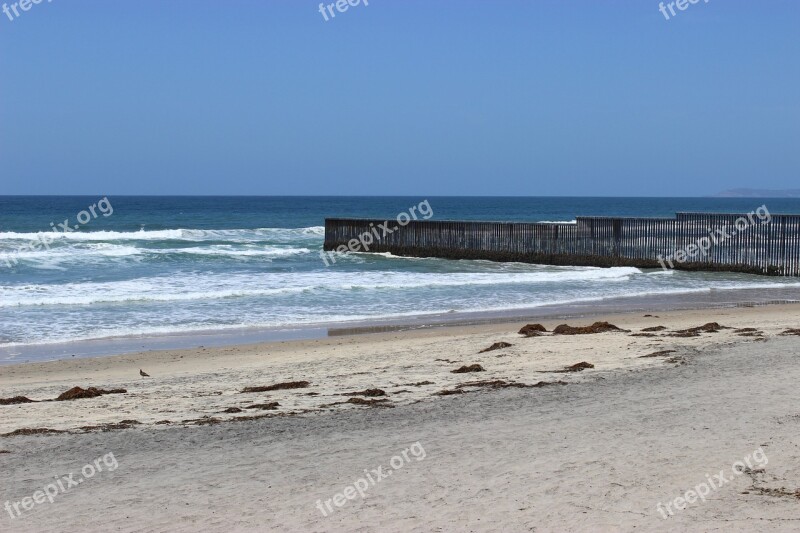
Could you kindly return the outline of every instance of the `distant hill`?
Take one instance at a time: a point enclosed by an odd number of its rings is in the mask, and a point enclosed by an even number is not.
[[[738,188],[724,191],[714,195],[715,197],[726,198],[800,198],[800,189],[780,189],[776,190],[766,189],[756,189]]]

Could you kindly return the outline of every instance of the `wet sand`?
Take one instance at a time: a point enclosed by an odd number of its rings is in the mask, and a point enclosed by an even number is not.
[[[149,351],[181,350],[202,346],[206,348],[222,348],[243,345],[272,343],[296,340],[313,340],[357,334],[427,329],[439,327],[470,326],[507,323],[575,320],[590,317],[633,312],[651,313],[747,307],[800,302],[800,288],[790,286],[775,287],[771,280],[766,278],[764,287],[756,288],[721,290],[698,289],[694,292],[684,292],[621,297],[542,305],[537,307],[491,311],[468,311],[387,318],[350,322],[335,322],[301,326],[294,328],[236,328],[228,330],[212,330],[164,335],[119,337],[61,343],[6,347],[0,348],[0,366],[53,360],[127,354]]]

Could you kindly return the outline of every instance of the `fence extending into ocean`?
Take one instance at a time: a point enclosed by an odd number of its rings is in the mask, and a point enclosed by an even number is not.
[[[324,250],[329,251],[367,251],[401,256],[524,262],[537,264],[605,267],[622,266],[707,271],[723,271],[782,276],[800,276],[800,215],[770,215],[767,220],[755,219],[752,214],[678,213],[675,218],[636,218],[580,217],[573,223],[541,223],[413,220],[403,226],[393,221],[326,218]]]

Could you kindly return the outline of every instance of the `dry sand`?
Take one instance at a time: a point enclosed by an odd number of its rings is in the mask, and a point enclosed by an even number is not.
[[[0,367],[0,399],[20,395],[37,400],[52,398],[74,386],[128,389],[128,393],[73,401],[0,406],[0,434],[31,427],[70,431],[53,435],[0,437],[0,469],[0,504],[18,501],[102,455],[113,453],[120,468],[103,473],[14,519],[0,508],[0,531],[82,530],[87,531],[422,531],[800,531],[800,460],[799,337],[778,335],[786,329],[800,327],[800,305],[766,307],[593,317],[569,321],[576,326],[604,319],[631,331],[575,336],[520,337],[518,323],[412,331],[202,350],[184,350]],[[379,466],[391,471],[390,460],[417,441],[424,450],[424,461],[412,456],[392,475],[325,516],[315,507]],[[665,521],[655,506],[675,499],[723,469],[734,479]],[[437,392],[480,380],[498,380],[524,384],[563,381],[568,385],[528,388],[461,387],[469,394],[436,397]],[[671,336],[675,331],[715,321],[733,328],[755,327],[764,334],[744,338],[733,329],[688,338]],[[375,388],[384,390],[391,409],[339,403],[349,399],[343,393]],[[760,447],[769,459],[763,470],[732,476],[731,466]],[[302,380],[310,381],[309,387],[243,395],[241,388]],[[126,420],[141,422],[130,429],[103,431],[78,429]],[[578,373],[554,372],[584,360],[596,366]],[[450,370],[469,364],[482,364],[485,372],[454,374]],[[645,327],[666,326],[652,337],[631,336]],[[248,405],[279,402],[275,411],[245,409]],[[514,346],[484,353],[477,352],[500,340]],[[676,351],[659,357],[640,357],[667,349]],[[243,413],[221,413],[229,407],[242,408]],[[265,416],[254,420],[234,421],[240,416]],[[154,377],[140,379],[139,367]],[[543,323],[551,331],[557,322]]]

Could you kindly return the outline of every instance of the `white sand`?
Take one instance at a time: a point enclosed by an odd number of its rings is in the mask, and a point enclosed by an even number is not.
[[[673,330],[716,320],[726,326],[763,328],[767,342],[737,336],[730,330],[694,338],[646,338],[617,333],[571,337],[519,338],[514,324],[360,336],[223,349],[154,353],[0,368],[0,398],[21,394],[37,399],[52,397],[74,385],[128,388],[129,394],[68,402],[0,406],[0,433],[26,427],[68,428],[133,418],[145,424],[129,430],[0,439],[2,473],[0,504],[29,496],[54,479],[112,451],[120,465],[14,519],[0,508],[0,531],[80,530],[91,531],[607,531],[799,531],[800,501],[790,494],[800,487],[800,408],[798,402],[800,338],[777,336],[784,329],[800,325],[799,306],[660,313],[661,319],[636,316],[603,317],[628,330],[662,324]],[[764,472],[741,476],[665,521],[656,509],[724,468],[730,475],[731,465],[761,447],[769,460]],[[425,460],[415,460],[326,517],[315,507],[364,475],[364,470],[383,466],[416,441],[425,449]],[[154,421],[238,416],[218,414],[223,407],[278,400],[281,414],[314,408],[311,413],[205,426],[152,426]],[[441,398],[431,394],[478,378],[525,382],[564,380],[571,384],[544,388],[489,390]],[[388,391],[394,410],[345,405],[319,411],[319,405],[347,399],[338,393],[375,387]],[[311,381],[310,388],[251,395],[237,393],[241,387],[301,379]],[[543,373],[586,360],[597,366],[579,374]],[[487,372],[451,375],[451,368],[480,362]],[[677,350],[675,362],[638,356],[665,349]],[[514,347],[478,355],[478,350],[501,339]],[[436,385],[411,388],[402,384],[427,380]],[[149,381],[138,377],[139,366],[155,376]]]

